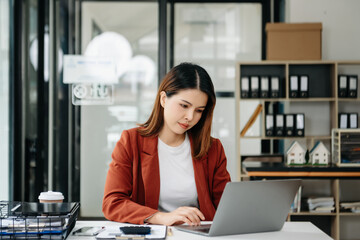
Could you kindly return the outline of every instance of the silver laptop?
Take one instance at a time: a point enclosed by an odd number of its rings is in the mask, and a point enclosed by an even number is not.
[[[227,183],[220,201],[212,224],[196,226],[182,225],[176,226],[176,229],[188,232],[209,236],[215,236],[236,234],[253,233],[272,231],[277,231],[281,229],[284,224],[296,194],[301,184],[301,180],[269,180],[265,181],[253,181],[231,182]]]

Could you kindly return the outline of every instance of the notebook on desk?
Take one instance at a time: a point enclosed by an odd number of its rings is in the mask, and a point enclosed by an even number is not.
[[[290,207],[301,184],[301,180],[270,180],[266,181],[254,181],[232,182],[227,183],[220,201],[212,224],[196,226],[182,225],[176,227],[176,229],[188,232],[209,236],[216,236],[236,234],[252,233],[272,231],[277,231],[282,228],[289,212]]]

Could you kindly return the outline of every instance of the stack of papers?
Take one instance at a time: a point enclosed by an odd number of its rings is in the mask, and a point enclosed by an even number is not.
[[[8,218],[6,219],[2,219],[0,222],[1,234],[14,232],[14,231],[18,233],[23,232],[28,232],[37,233],[35,232],[44,233],[62,233],[63,230],[65,230],[69,219],[61,218],[54,219],[42,218]]]
[[[335,210],[334,203],[335,205],[334,198],[335,197],[318,197],[316,198],[308,198],[307,202],[308,202],[310,212],[332,212]]]
[[[121,225],[117,226],[106,227],[105,231],[102,232],[97,235],[96,238],[98,240],[120,239],[136,238],[153,239],[165,239],[167,234],[167,227],[162,225],[143,225],[146,226],[151,227],[151,233],[146,235],[127,235],[121,232],[120,228],[118,227],[125,226],[132,226],[129,224],[125,225]],[[135,225],[138,226],[144,226],[142,225]]]
[[[340,203],[341,208],[348,210],[350,210],[352,212],[356,213],[360,213],[360,202],[349,202],[347,203],[343,202],[345,203]]]

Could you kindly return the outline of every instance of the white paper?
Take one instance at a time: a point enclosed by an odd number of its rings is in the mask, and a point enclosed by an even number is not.
[[[114,239],[118,236],[129,236],[129,235],[122,234],[122,233],[119,228],[119,227],[124,226],[132,226],[128,224],[127,225],[121,224],[118,225],[120,226],[116,226],[106,227],[105,231],[104,231],[100,233],[96,236],[96,239]],[[167,227],[162,225],[135,225],[138,226],[144,226],[151,227],[151,233],[147,235],[145,235],[145,239],[163,239],[166,237],[166,233]],[[135,236],[134,234],[130,236]],[[140,236],[141,235],[136,235],[136,236]]]
[[[357,89],[356,82],[357,84],[357,79],[354,77],[350,77],[349,82],[349,90],[356,90]]]
[[[242,77],[241,82],[241,90],[244,91],[249,91],[249,78],[247,77]]]
[[[308,76],[301,76],[300,81],[301,81],[300,88],[301,91],[308,91]]]
[[[257,77],[251,77],[251,89],[254,90],[258,90],[259,88],[259,78]]]
[[[341,114],[340,117],[340,128],[347,128],[347,114]]]
[[[296,118],[297,122],[297,124],[296,128],[299,129],[304,129],[304,115],[300,114],[297,114]]]
[[[296,76],[291,76],[290,79],[290,89],[293,90],[297,91],[298,89],[298,77]]]
[[[267,115],[266,118],[266,129],[269,129],[273,127],[274,125],[273,120],[273,116],[271,115]]]
[[[294,121],[294,116],[292,115],[286,115],[286,126],[289,127],[293,127]]]
[[[339,88],[344,89],[347,87],[347,77],[345,76],[340,76],[340,81],[339,79],[340,84],[339,82]]]
[[[284,120],[283,115],[276,115],[276,126],[279,127],[283,127],[284,125]]]
[[[269,81],[268,77],[261,77],[261,90],[268,91],[269,89]]]
[[[350,114],[350,128],[357,128],[357,119],[358,121],[357,117],[358,118],[357,114]]]
[[[116,64],[114,59],[109,57],[95,57],[76,55],[64,55],[63,81],[65,84],[78,83],[117,83],[118,81],[116,69]]]
[[[278,91],[279,89],[279,78],[277,77],[272,77],[271,80],[271,89],[274,91]]]

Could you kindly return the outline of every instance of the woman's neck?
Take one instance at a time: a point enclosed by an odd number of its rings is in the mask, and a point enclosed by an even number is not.
[[[170,133],[166,131],[164,130],[165,129],[161,130],[159,134],[159,139],[160,137],[161,141],[170,146],[175,147],[181,145],[185,139],[185,134],[178,134]]]

